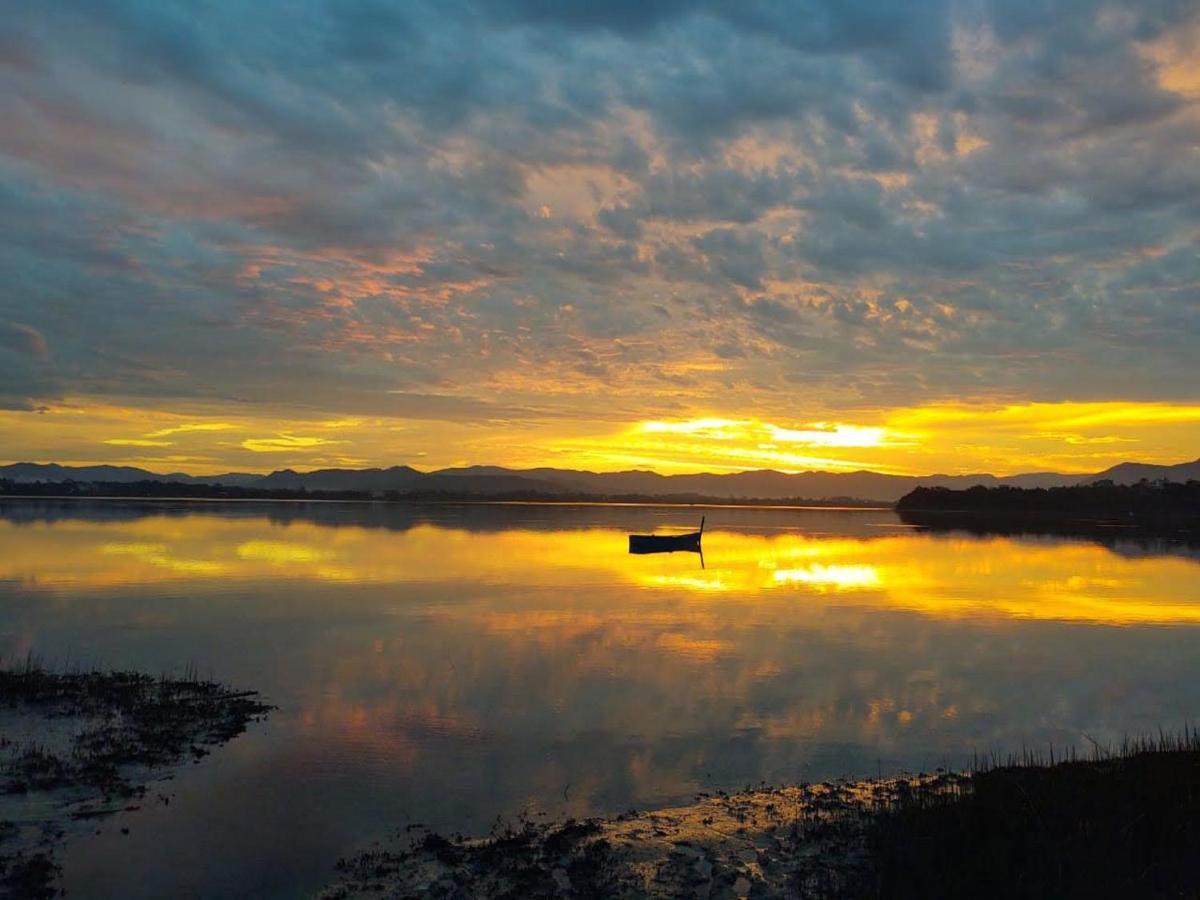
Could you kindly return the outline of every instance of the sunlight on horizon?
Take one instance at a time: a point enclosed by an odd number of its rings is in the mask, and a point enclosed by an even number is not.
[[[37,415],[0,410],[0,431],[14,435],[5,447],[12,461],[133,465],[161,473],[213,474],[230,471],[267,472],[278,469],[359,468],[407,464],[423,471],[467,465],[494,465],[512,468],[550,467],[610,471],[640,468],[667,474],[761,470],[846,472],[860,470],[902,475],[990,473],[1001,476],[1036,471],[1089,474],[1123,461],[1169,464],[1191,461],[1200,455],[1200,404],[1065,402],[998,405],[950,404],[879,410],[847,410],[810,417],[697,415],[671,419],[647,418],[620,425],[589,422],[586,410],[547,419],[480,424],[367,416],[306,420],[237,418],[220,409],[193,416],[86,403]]]

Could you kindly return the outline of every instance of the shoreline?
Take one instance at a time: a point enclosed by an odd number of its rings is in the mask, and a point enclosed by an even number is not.
[[[581,820],[549,821],[534,815],[496,826],[488,836],[442,835],[412,824],[392,841],[332,865],[336,847],[328,850],[331,882],[318,896],[325,900],[377,900],[418,896],[498,898],[598,897],[637,898],[695,897],[710,900],[781,898],[1092,896],[1200,896],[1200,731],[1186,729],[1105,748],[1095,744],[1086,758],[1073,751],[976,760],[971,770],[771,786],[697,794],[692,803]],[[28,661],[22,669],[0,669],[0,702],[31,725],[25,740],[1,741],[6,809],[0,835],[0,896],[56,897],[56,848],[116,813],[170,800],[165,794],[147,795],[149,785],[233,738],[272,709],[252,691],[237,691],[186,673],[177,680],[129,672],[49,672]],[[30,817],[25,799],[53,802],[56,814]]]
[[[59,895],[57,852],[67,840],[81,838],[117,813],[138,811],[145,804],[170,804],[166,788],[149,788],[170,779],[185,762],[196,763],[267,716],[274,707],[260,700],[256,690],[236,690],[188,671],[178,678],[156,677],[133,671],[49,671],[29,659],[20,667],[0,668],[0,897],[51,898]]]
[[[1091,896],[1194,896],[1200,892],[1200,738],[1195,732],[1128,742],[1114,751],[1095,748],[1091,758],[1030,755],[986,762],[975,771],[752,788],[733,793],[701,794],[689,805],[608,817],[548,823],[523,819],[482,837],[444,836],[410,825],[408,846],[379,847],[338,863],[339,877],[319,897],[323,900],[375,900],[410,897],[571,897],[664,898],[685,896],[717,900],[777,898]]]
[[[169,496],[130,494],[126,495],[46,494],[0,494],[0,502],[7,500],[34,501],[43,500],[83,502],[208,503],[270,503],[293,504],[313,503],[330,504],[421,506],[541,506],[734,509],[777,509],[810,511],[885,512],[894,510],[894,505],[876,501],[865,501],[861,504],[834,503],[824,504],[818,502],[803,504],[781,502],[707,499],[702,501],[668,500],[540,499],[469,499],[406,497],[393,498],[339,497],[241,497]]]
[[[928,777],[829,782],[698,795],[692,804],[605,817],[549,823],[524,819],[482,838],[447,837],[420,829],[407,848],[374,850],[338,863],[341,878],[320,895],[321,900],[370,900],[416,896],[499,898],[504,897],[585,897],[714,898],[776,896],[843,896],[867,874],[866,828],[872,808],[907,785],[933,782]],[[939,783],[949,784],[954,776],[938,775]]]

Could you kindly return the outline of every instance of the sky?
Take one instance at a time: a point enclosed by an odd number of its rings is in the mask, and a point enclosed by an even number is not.
[[[471,464],[689,471],[758,468],[938,472],[1097,471],[1122,459],[1176,463],[1200,456],[1200,11],[1197,0],[904,0],[695,0],[331,0],[191,3],[168,0],[0,1],[0,461],[110,462],[189,473],[404,464],[424,469]]]

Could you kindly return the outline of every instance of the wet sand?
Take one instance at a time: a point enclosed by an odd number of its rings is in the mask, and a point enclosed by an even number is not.
[[[699,796],[694,804],[609,818],[551,824],[524,821],[483,839],[451,838],[418,832],[405,849],[377,850],[340,863],[341,879],[320,896],[325,900],[374,900],[413,897],[694,897],[698,898],[858,896],[870,873],[866,831],[874,811],[888,807],[899,794],[915,789],[955,791],[964,778],[941,774],[904,779],[830,782]]]
[[[451,898],[584,897],[808,898],[1055,897],[1200,897],[1200,730],[1128,740],[1109,748],[1094,744],[1088,755],[1025,752],[1013,758],[983,760],[971,774],[944,773],[901,778],[753,789],[698,798],[687,806],[585,821],[548,824],[523,821],[481,840],[417,832],[405,849],[379,849],[340,863],[341,879],[321,896],[327,900],[433,897]]]

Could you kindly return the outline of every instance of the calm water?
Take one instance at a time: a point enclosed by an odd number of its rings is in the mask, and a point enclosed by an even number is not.
[[[280,708],[270,719],[175,779],[171,804],[126,815],[64,853],[65,884],[76,897],[288,897],[312,893],[328,881],[335,860],[413,821],[472,832],[525,811],[578,815],[681,802],[699,790],[965,764],[973,753],[1102,741],[1200,718],[1200,565],[1193,549],[1048,538],[1011,539],[913,533],[889,512],[709,509],[704,564],[693,554],[629,556],[627,532],[694,527],[700,513],[684,508],[501,506],[397,507],[343,504],[87,504],[0,502],[0,654],[174,672],[189,664],[232,684],[259,689]]]

